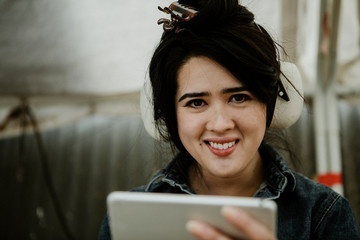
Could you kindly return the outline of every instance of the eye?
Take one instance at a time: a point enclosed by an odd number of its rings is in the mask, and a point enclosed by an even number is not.
[[[188,101],[186,105],[187,106],[193,108],[199,108],[206,105],[205,101],[201,99],[194,99],[189,101]]]
[[[232,95],[229,102],[241,103],[246,101],[250,99],[250,97],[248,95],[244,94],[235,94],[237,95]]]

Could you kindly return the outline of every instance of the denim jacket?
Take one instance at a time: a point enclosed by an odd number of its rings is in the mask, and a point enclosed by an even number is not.
[[[259,150],[264,160],[265,170],[265,181],[254,195],[254,197],[272,199],[278,204],[278,220],[277,235],[278,239],[360,239],[360,229],[348,201],[343,197],[329,188],[321,184],[315,182],[289,169],[280,154],[273,148],[263,142]],[[197,194],[187,184],[186,180],[180,172],[175,163],[181,159],[181,153],[165,168],[158,172],[147,185],[132,190],[132,191],[151,192],[181,193],[186,194]],[[102,224],[99,236],[99,240],[106,240],[111,239],[108,218],[106,214]]]

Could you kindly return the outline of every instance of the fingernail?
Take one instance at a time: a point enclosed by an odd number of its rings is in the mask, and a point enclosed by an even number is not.
[[[233,218],[237,218],[240,217],[243,212],[240,208],[235,207],[231,206],[224,206],[221,210],[222,215],[225,216]]]
[[[229,206],[224,206],[223,208],[222,206],[221,213],[224,215],[233,215],[234,213],[234,211],[236,211],[235,207]]]
[[[201,230],[202,226],[200,223],[194,220],[191,220],[186,223],[186,227],[187,231],[192,232],[197,232]]]

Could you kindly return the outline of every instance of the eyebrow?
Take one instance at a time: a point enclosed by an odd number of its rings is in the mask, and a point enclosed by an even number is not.
[[[178,102],[180,102],[185,99],[188,98],[202,97],[206,96],[210,96],[210,93],[208,92],[194,92],[192,93],[187,93],[183,95],[179,98]],[[222,94],[226,94],[230,93],[246,91],[248,90],[248,88],[244,86],[240,86],[242,87],[226,88],[221,91]]]
[[[224,94],[237,92],[248,91],[249,89],[245,86],[240,86],[242,87],[227,88],[222,90],[221,93]]]
[[[183,95],[179,98],[178,102],[180,102],[185,99],[188,98],[202,97],[206,96],[210,96],[210,93],[208,92],[195,92],[193,93],[187,93]]]

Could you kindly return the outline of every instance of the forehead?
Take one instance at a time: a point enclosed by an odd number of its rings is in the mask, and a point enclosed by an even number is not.
[[[240,80],[236,78],[233,74],[220,64],[213,60],[209,58],[205,57],[192,57],[180,68],[177,76],[178,90],[177,92],[180,93],[188,90],[195,91],[203,91],[207,89],[221,89],[225,87],[234,87],[243,86]]]

